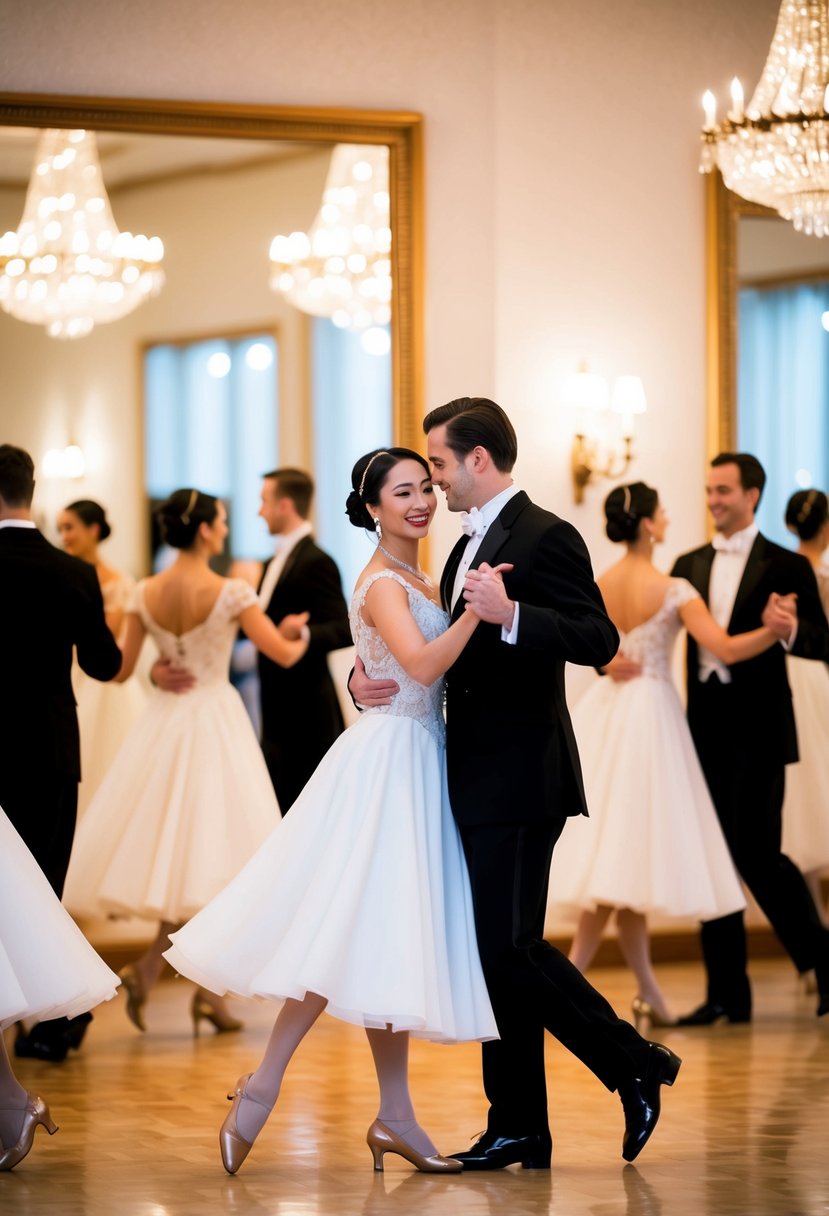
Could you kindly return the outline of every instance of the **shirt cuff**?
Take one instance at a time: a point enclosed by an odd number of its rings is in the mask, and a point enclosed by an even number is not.
[[[519,614],[520,605],[516,600],[514,603],[514,612],[512,625],[509,631],[506,626],[502,626],[501,640],[505,643],[511,645],[516,645],[518,640]]]
[[[788,639],[786,640],[781,639],[781,644],[786,652],[790,652],[796,641],[798,630],[798,622],[796,622]]]
[[[300,635],[300,639],[306,643],[310,643],[311,637],[311,633],[310,628],[307,623],[301,626]]]

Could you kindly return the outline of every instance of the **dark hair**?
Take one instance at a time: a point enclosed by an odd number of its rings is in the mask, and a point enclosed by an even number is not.
[[[99,531],[98,541],[105,541],[111,534],[111,529],[104,510],[102,506],[93,500],[78,500],[67,505],[64,509],[73,512],[87,528],[97,524]]]
[[[758,489],[758,506],[766,481],[766,475],[762,465],[755,456],[745,453],[739,453],[723,452],[713,458],[711,462],[711,468],[733,463],[738,467],[741,485],[744,490]]]
[[[274,470],[263,475],[264,479],[276,481],[277,496],[288,498],[292,501],[297,512],[303,519],[307,519],[309,514],[314,491],[314,481],[308,473],[300,469],[287,467]]]
[[[615,488],[605,500],[606,534],[613,543],[624,542],[631,543],[637,539],[641,520],[645,518],[652,519],[656,511],[659,501],[658,492],[641,481]]]
[[[28,508],[31,504],[34,491],[34,464],[30,455],[24,450],[9,444],[1,444],[0,449],[0,494],[9,508]]]
[[[806,541],[813,539],[829,519],[829,502],[825,493],[816,489],[798,491],[792,495],[787,504],[785,514],[785,522],[789,530],[797,534],[800,539]]]
[[[391,469],[403,460],[412,459],[421,464],[425,471],[427,478],[431,476],[428,463],[422,455],[408,448],[393,447],[376,449],[362,456],[354,465],[351,478],[353,488],[346,501],[346,514],[352,525],[370,530],[374,529],[374,522],[365,504],[376,506],[379,502],[381,490]]]
[[[480,446],[488,451],[496,468],[503,473],[510,473],[517,459],[518,451],[516,433],[508,417],[501,407],[489,399],[478,397],[464,397],[452,401],[431,411],[423,421],[423,430],[427,434],[436,427],[446,424],[446,443],[459,460],[463,460],[474,448]]]
[[[201,523],[212,524],[216,518],[219,499],[213,496],[191,488],[184,488],[175,491],[158,507],[157,516],[163,540],[173,548],[184,550],[191,548],[195,541]]]

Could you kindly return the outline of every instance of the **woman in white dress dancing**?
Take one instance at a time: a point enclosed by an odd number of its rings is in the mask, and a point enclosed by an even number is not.
[[[2,1031],[14,1023],[28,1018],[39,1021],[61,1017],[74,1017],[113,997],[119,980],[93,950],[55,896],[47,880],[4,812],[0,809],[0,1171],[10,1171],[30,1152],[38,1125],[52,1134],[58,1129],[43,1098],[27,1090],[14,1076]]]
[[[230,653],[240,626],[257,647],[279,664],[290,667],[304,654],[308,642],[286,640],[261,610],[254,590],[241,579],[224,579],[210,569],[209,560],[222,552],[228,530],[223,502],[193,489],[177,490],[158,511],[162,532],[179,557],[167,570],[138,583],[126,612],[120,682],[132,673],[146,634],[152,637],[162,656],[189,668],[197,685],[183,696],[154,689],[143,714],[122,745],[78,828],[63,901],[78,916],[132,915],[161,922],[151,948],[120,973],[126,991],[128,1017],[143,1032],[145,1000],[164,967],[162,952],[169,944],[169,934],[208,902],[251,856],[281,817],[262,754],[241,699],[228,678]],[[220,1032],[240,1029],[223,1000],[199,989],[191,1005],[194,1033],[205,1019]]]
[[[824,901],[821,878],[829,863],[829,667],[790,655],[786,659],[788,677],[792,692],[800,762],[787,767],[783,820],[782,849],[801,869],[823,923],[829,926],[829,915]],[[825,560],[829,539],[829,504],[824,493],[816,489],[798,491],[789,499],[785,514],[786,525],[800,540],[798,552],[807,558],[814,568],[825,613],[829,616],[829,563]]]
[[[76,700],[81,748],[81,780],[78,793],[78,817],[82,817],[123,741],[145,707],[147,696],[145,688],[138,679],[131,679],[120,687],[92,679],[74,662],[72,672],[72,683]],[[94,567],[101,589],[107,626],[117,640],[124,622],[125,611],[135,584],[131,577],[104,562],[100,555],[100,546],[111,534],[111,528],[103,507],[93,500],[78,500],[69,504],[59,515],[57,525],[64,550]]]
[[[372,677],[396,680],[401,690],[390,705],[367,710],[331,747],[288,815],[232,883],[178,934],[166,956],[176,969],[212,990],[284,1000],[262,1062],[236,1084],[233,1106],[219,1133],[224,1168],[234,1174],[246,1157],[278,1097],[283,1076],[297,1046],[323,1010],[366,1028],[380,1087],[380,1110],[366,1137],[378,1171],[386,1152],[395,1152],[424,1172],[458,1172],[462,1164],[442,1157],[416,1120],[408,1085],[408,1034],[445,1042],[498,1037],[479,961],[467,870],[447,794],[441,678],[471,636],[478,622],[470,610],[451,626],[418,562],[418,542],[427,533],[436,505],[427,461],[411,450],[395,448],[371,452],[356,463],[346,512],[355,526],[377,529],[378,549],[358,579],[350,610],[356,650]]]
[[[590,818],[569,825],[556,848],[550,883],[550,911],[554,915],[581,910],[569,958],[583,972],[594,958],[603,930],[615,909],[620,950],[639,983],[632,1009],[637,1026],[645,1020],[658,1027],[674,1021],[651,964],[646,913],[708,919],[744,908],[745,902],[695,751],[681,703],[671,676],[671,656],[677,634],[683,625],[695,639],[729,665],[754,656],[776,643],[775,635],[765,628],[731,637],[713,619],[698,592],[685,580],[668,577],[653,566],[653,547],[664,539],[668,518],[655,490],[639,482],[612,490],[605,503],[607,537],[626,546],[626,555],[597,580],[609,614],[621,635],[620,652],[604,670],[608,677],[593,685],[575,707],[572,717],[583,768]]]

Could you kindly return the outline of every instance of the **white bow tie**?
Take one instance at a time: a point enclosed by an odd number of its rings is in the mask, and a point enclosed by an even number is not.
[[[739,531],[728,538],[717,532],[712,539],[712,546],[716,552],[736,554],[745,554],[750,550],[755,538],[744,531]]]
[[[460,519],[462,532],[468,537],[480,537],[483,533],[485,529],[485,522],[483,516],[477,507],[473,507],[470,512],[461,512]]]

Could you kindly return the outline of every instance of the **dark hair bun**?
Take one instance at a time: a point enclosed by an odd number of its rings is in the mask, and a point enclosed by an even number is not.
[[[191,548],[195,541],[201,523],[212,524],[216,518],[218,498],[190,488],[176,490],[158,509],[156,513],[163,540],[173,548],[184,550]]]
[[[346,500],[346,514],[351,524],[356,527],[370,529],[374,528],[374,523],[362,500],[360,498],[357,490],[352,490],[349,494]]]
[[[107,519],[104,508],[94,500],[78,500],[68,505],[65,509],[74,513],[87,528],[97,524],[99,531],[98,542],[104,542],[111,534],[111,528]]]
[[[609,494],[604,505],[606,521],[606,533],[609,539],[615,543],[623,542],[632,543],[637,539],[640,523],[643,518],[652,518],[658,505],[658,493],[641,481],[624,486],[618,487]]]
[[[796,534],[802,540],[807,541],[814,538],[826,523],[829,516],[829,502],[825,493],[816,489],[798,491],[789,499],[785,514],[785,522],[789,530]]]

